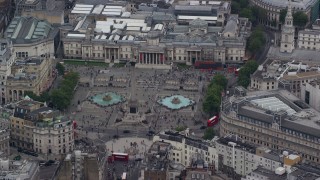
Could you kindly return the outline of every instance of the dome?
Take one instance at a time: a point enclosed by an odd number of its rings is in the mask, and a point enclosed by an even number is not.
[[[208,24],[207,22],[198,18],[194,20],[192,20],[189,24],[191,29],[192,28],[196,28],[198,29],[207,28]]]

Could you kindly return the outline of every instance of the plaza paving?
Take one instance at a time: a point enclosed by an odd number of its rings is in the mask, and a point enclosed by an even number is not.
[[[132,67],[127,67],[117,68],[73,66],[68,65],[67,69],[80,72],[80,82],[73,99],[71,103],[71,107],[66,111],[66,115],[77,121],[78,127],[78,133],[83,137],[88,137],[96,142],[104,143],[116,137],[141,137],[148,138],[146,135],[150,130],[156,133],[163,130],[174,129],[178,127],[187,127],[201,137],[203,132],[200,127],[206,124],[206,118],[201,110],[204,92],[203,92],[213,75],[208,73],[193,69],[176,70],[139,69]],[[156,101],[172,95],[181,95],[194,101],[194,105],[178,110],[171,110],[163,106]],[[103,107],[92,103],[89,98],[94,95],[108,92],[112,92],[125,97],[126,101],[113,106]],[[129,112],[128,102],[131,100],[137,100],[138,112],[136,116],[128,116]],[[143,117],[144,122],[130,124],[123,121],[129,119],[133,119]]]

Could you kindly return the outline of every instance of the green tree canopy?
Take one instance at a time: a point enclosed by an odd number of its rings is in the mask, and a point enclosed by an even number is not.
[[[61,63],[57,63],[56,65],[56,69],[57,69],[59,75],[64,75],[65,71],[65,68]]]
[[[279,19],[282,24],[286,23],[285,22],[285,18],[287,13],[287,9],[284,9],[280,10],[280,15]]]
[[[253,53],[254,54],[262,48],[264,44],[263,43],[260,39],[256,38],[254,38],[250,41],[249,42],[248,47],[249,51]]]
[[[52,91],[51,96],[52,103],[54,107],[60,110],[63,110],[67,108],[70,103],[70,96],[67,95],[64,91],[60,89],[57,89]]]
[[[231,13],[234,14],[239,14],[239,13],[241,9],[240,4],[238,3],[239,2],[233,1],[231,5]]]
[[[68,74],[64,76],[64,78],[60,84],[59,88],[54,90],[50,93],[48,91],[44,92],[39,96],[30,91],[25,92],[25,95],[27,95],[32,99],[36,101],[45,102],[49,102],[51,101],[54,107],[60,110],[63,110],[68,107],[69,104],[73,97],[74,91],[74,89],[78,82],[79,78],[79,74],[75,72],[69,72]]]
[[[36,101],[43,102],[49,102],[50,100],[50,95],[48,91],[43,92],[40,96],[39,96],[35,94],[31,91],[26,91],[25,94],[25,96],[28,96],[32,99]]]
[[[209,114],[209,115],[213,115],[218,113],[220,109],[221,99],[221,94],[223,90],[223,87],[218,85],[213,85],[212,87],[208,88],[207,95],[206,93],[205,99],[203,103],[203,111]]]
[[[252,23],[256,24],[257,22],[257,20],[266,20],[267,18],[267,11],[264,9],[257,6],[250,6],[250,8],[252,12],[254,19],[251,20],[253,20]]]
[[[207,128],[204,133],[203,139],[208,140],[212,140],[214,138],[215,134],[214,130],[211,126],[210,128]]]
[[[308,22],[308,17],[304,12],[300,11],[296,12],[293,15],[293,25],[301,28],[306,26]]]
[[[247,8],[249,5],[249,1],[247,0],[238,0],[239,2],[240,7],[243,8]]]
[[[239,15],[240,17],[244,17],[249,19],[249,20],[253,22],[254,20],[255,22],[255,16],[253,14],[252,10],[249,8],[244,8],[240,11]]]
[[[227,78],[221,74],[218,74],[214,76],[209,85],[209,89],[213,88],[214,85],[216,85],[220,86],[224,89],[226,89],[228,82]]]
[[[239,74],[238,80],[238,84],[246,88],[247,88],[250,83],[250,75],[254,73],[258,67],[258,63],[256,61],[252,60],[249,61],[240,69]]]
[[[307,14],[305,14],[305,13],[301,11],[296,11],[298,12],[293,13],[293,25],[301,28],[306,26],[309,20]],[[281,23],[284,24],[285,22],[285,18],[287,14],[287,9],[284,9],[280,11],[280,16],[279,18]]]
[[[261,27],[258,26],[251,34],[247,43],[247,47],[249,51],[253,54],[255,54],[264,46],[266,41],[264,33]]]

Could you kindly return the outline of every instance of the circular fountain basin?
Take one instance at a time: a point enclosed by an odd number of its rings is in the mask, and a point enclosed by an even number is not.
[[[101,106],[111,106],[116,104],[121,103],[125,101],[125,99],[124,97],[113,92],[106,92],[108,93],[103,93],[92,96],[91,99],[92,102]],[[109,98],[104,98],[107,97]]]
[[[157,101],[160,104],[168,108],[173,110],[177,110],[183,108],[193,105],[195,102],[192,100],[181,95],[175,95],[167,97],[166,97]]]

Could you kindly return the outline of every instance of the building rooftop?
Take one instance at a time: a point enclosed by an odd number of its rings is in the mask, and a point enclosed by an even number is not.
[[[28,68],[28,66],[37,66],[39,67],[43,63],[47,62],[46,59],[44,59],[32,57],[33,58],[29,58],[22,60],[16,60],[16,61],[11,67],[11,73],[7,78],[8,80],[15,81],[33,81],[37,80],[40,74],[36,73],[35,73],[31,70],[31,73],[29,70],[32,68]]]
[[[258,166],[258,168],[254,170],[253,170],[251,174],[262,175],[260,176],[266,177],[271,180],[286,180],[287,178],[287,174],[279,175],[275,174],[275,172],[264,168],[260,166]]]
[[[38,162],[34,161],[28,161],[24,160],[26,161],[15,161],[10,164],[10,170],[8,171],[1,171],[0,174],[0,179],[11,179],[9,180],[18,179],[32,179],[37,172],[38,164]]]
[[[319,167],[314,167],[310,165],[306,164],[300,164],[302,165],[297,165],[292,168],[291,167],[292,171],[289,175],[289,177],[294,177],[299,179],[308,180],[319,180],[320,178],[320,171]]]
[[[157,141],[153,143],[148,151],[147,156],[147,164],[146,168],[149,170],[156,171],[166,171],[169,165],[168,154],[172,144],[159,141]]]
[[[43,103],[31,100],[25,99],[26,100],[19,101],[16,105],[17,108],[29,109],[34,106],[37,105],[43,105]]]
[[[248,91],[246,96],[242,97],[235,97],[233,96],[228,99],[231,104],[225,107],[224,111],[230,114],[230,110],[233,110],[228,108],[233,104],[239,104],[237,109],[232,109],[238,114],[239,120],[247,121],[249,119],[250,123],[255,123],[259,124],[263,126],[270,127],[275,122],[279,124],[282,131],[303,137],[314,138],[320,138],[320,122],[318,117],[320,117],[320,113],[306,105],[301,107],[301,101],[297,97],[285,90],[274,90],[272,91]],[[277,106],[274,102],[269,102],[272,104],[265,103],[260,105],[255,102],[264,100],[267,98],[278,98],[277,102],[281,101],[284,105]],[[279,122],[275,121],[275,117],[278,117]]]
[[[257,78],[262,79],[265,81],[272,80],[297,80],[301,79],[310,78],[320,77],[320,63],[316,62],[311,62],[296,60],[281,60],[277,59],[269,58],[261,65],[258,68],[252,76],[253,78]]]
[[[164,132],[160,132],[159,137],[162,139],[171,140],[169,141],[174,141],[182,143],[183,139],[185,139],[185,143],[188,145],[192,146],[196,148],[202,149],[207,151],[208,150],[208,146],[213,146],[213,145],[199,138],[188,136],[183,135],[177,132],[169,131],[162,131]]]
[[[47,21],[36,19],[38,18],[30,17],[14,17],[7,29],[5,33],[8,38],[14,42],[12,43],[18,43],[18,44],[22,43],[35,42],[48,38],[52,38],[53,35],[54,37],[54,28]]]
[[[301,10],[305,10],[312,7],[316,2],[316,0],[298,0],[296,1],[291,1],[291,4],[292,8]],[[268,4],[282,8],[284,8],[288,7],[289,2],[286,0],[262,0],[262,3],[267,4]]]
[[[316,87],[316,86],[320,86],[320,79],[316,79],[318,80],[315,80],[308,82],[311,86]]]
[[[234,135],[229,135],[231,136],[221,137],[217,140],[217,143],[222,144],[228,146],[236,145],[235,146],[235,148],[239,149],[255,154],[256,150],[256,146],[253,145],[243,141],[241,138]]]
[[[1,64],[6,63],[7,63],[7,62],[10,58],[11,57],[11,53],[10,44],[8,40],[4,39],[0,39],[0,56],[1,62],[0,62]]]

